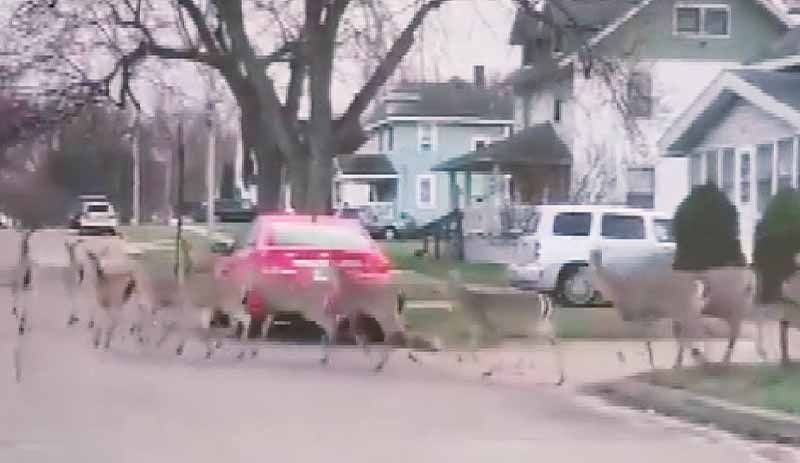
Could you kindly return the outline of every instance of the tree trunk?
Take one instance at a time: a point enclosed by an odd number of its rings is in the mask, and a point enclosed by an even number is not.
[[[281,197],[281,171],[283,167],[283,160],[276,146],[266,136],[258,137],[258,143],[254,146],[258,171],[257,177],[258,195],[258,209],[263,212],[282,210]]]
[[[291,187],[291,202],[294,209],[300,211],[308,211],[308,193],[310,186],[309,182],[310,164],[310,157],[308,152],[304,151],[302,155],[293,157],[290,161],[288,176]]]
[[[781,364],[785,366],[789,365],[790,359],[788,349],[789,323],[789,321],[783,319],[779,321],[780,332],[779,330],[780,340],[780,346]]]

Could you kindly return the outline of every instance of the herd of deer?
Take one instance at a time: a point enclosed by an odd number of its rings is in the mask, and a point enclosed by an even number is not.
[[[130,321],[128,331],[138,343],[162,346],[173,334],[177,339],[176,354],[182,354],[188,338],[202,340],[208,359],[235,330],[243,340],[250,330],[243,292],[246,283],[252,282],[251,275],[218,276],[211,250],[184,250],[175,271],[159,272],[130,257],[121,246],[104,246],[100,252],[81,240],[68,240],[64,243],[69,265],[59,270],[71,305],[67,325],[73,325],[82,320],[92,329],[94,347],[109,347],[122,320]],[[628,274],[615,272],[600,250],[594,250],[589,263],[594,285],[615,306],[623,320],[649,326],[660,320],[671,320],[678,347],[675,367],[682,366],[684,352],[693,340],[702,336],[702,316],[725,320],[730,328],[729,342],[722,363],[729,363],[744,320],[751,319],[758,321],[757,353],[765,358],[762,340],[763,313],[756,302],[757,276],[751,269],[736,267],[711,269],[703,272],[685,272],[672,269],[671,258],[657,256]],[[366,315],[378,322],[386,336],[375,371],[383,368],[393,347],[406,343],[402,320],[403,298],[387,292],[366,294],[332,272],[324,291],[308,292],[296,308],[324,330],[322,363],[327,363],[342,319],[355,320]],[[11,287],[12,311],[17,320],[20,339],[25,335],[29,324],[27,298],[32,286],[31,232],[3,231],[0,240],[15,239],[19,241],[17,258],[0,267],[1,284]],[[564,383],[564,370],[552,322],[553,306],[550,297],[540,294],[530,294],[529,332],[533,336],[547,338],[556,350],[559,372],[558,384]],[[486,310],[463,288],[457,272],[451,272],[449,296],[472,321],[472,354],[476,354],[482,328],[486,328]],[[783,283],[783,297],[800,304],[800,271]],[[355,322],[348,324],[353,336],[369,356],[370,351],[366,335]],[[226,314],[232,322],[223,328],[214,322],[218,313]],[[18,348],[15,357],[17,381],[22,377]],[[269,314],[261,330],[264,337],[274,318]],[[645,342],[649,355],[650,365],[655,366],[650,339]],[[700,349],[692,349],[692,355],[700,361],[706,361]],[[245,358],[247,343],[241,343],[238,358]],[[250,355],[257,356],[257,349],[250,347]],[[408,358],[416,362],[418,358],[409,352]],[[800,267],[800,253],[795,260]]]

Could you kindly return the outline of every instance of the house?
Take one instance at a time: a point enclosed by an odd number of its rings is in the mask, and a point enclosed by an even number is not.
[[[470,82],[455,78],[445,82],[402,83],[390,90],[376,106],[366,125],[370,139],[355,154],[337,156],[333,192],[334,204],[340,206],[347,203],[351,206],[391,207],[394,218],[411,217],[421,226],[443,216],[456,206],[450,191],[450,183],[447,173],[431,171],[433,166],[469,151],[492,144],[509,136],[513,125],[513,101],[511,95],[486,85],[483,66],[475,66],[475,80]],[[486,179],[477,177],[468,184],[458,184],[460,191],[470,191],[470,196],[479,202],[486,193]]]
[[[763,59],[742,68],[721,72],[664,134],[659,145],[665,156],[686,160],[689,186],[710,182],[717,184],[729,197],[739,211],[739,221],[743,250],[748,257],[752,257],[754,230],[772,196],[781,188],[800,188],[800,29],[793,29],[781,38]]]
[[[515,90],[514,136],[482,153],[473,152],[436,168],[467,174],[491,166],[495,173],[512,172],[512,184],[521,186],[515,198],[523,202],[548,202],[625,203],[672,213],[688,191],[686,157],[659,157],[658,142],[667,129],[722,70],[734,68],[765,51],[789,29],[790,17],[770,0],[559,0],[559,7],[545,0],[538,2],[534,14],[520,9],[511,30],[510,44],[521,48],[521,68],[509,78]]]

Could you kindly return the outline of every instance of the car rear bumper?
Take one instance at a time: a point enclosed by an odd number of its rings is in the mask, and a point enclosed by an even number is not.
[[[513,264],[509,265],[509,269],[510,282],[513,287],[550,292],[556,289],[558,270],[556,266],[537,263],[529,264]]]

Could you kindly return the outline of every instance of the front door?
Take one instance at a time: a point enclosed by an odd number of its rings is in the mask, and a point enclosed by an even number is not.
[[[758,219],[756,207],[755,162],[755,149],[751,146],[737,148],[736,177],[736,199],[735,204],[739,212],[740,232],[740,237],[743,251],[748,260],[752,260],[753,243],[753,239],[756,223]]]

